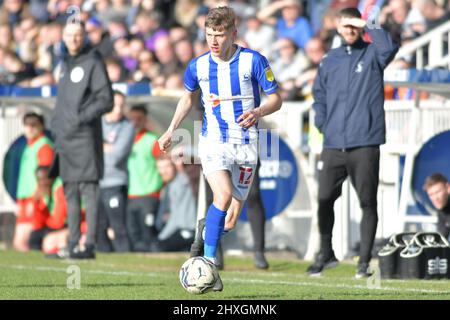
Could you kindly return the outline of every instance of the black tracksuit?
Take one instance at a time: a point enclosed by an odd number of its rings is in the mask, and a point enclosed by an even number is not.
[[[97,51],[85,45],[77,55],[73,56],[68,55],[63,62],[60,75],[56,105],[51,127],[55,140],[55,147],[59,163],[59,172],[64,184],[64,189],[68,207],[69,244],[72,249],[78,242],[81,235],[79,226],[81,221],[80,207],[82,198],[84,200],[86,209],[86,217],[88,226],[86,244],[94,246],[96,241],[97,215],[99,204],[99,191],[98,182],[103,174],[103,144],[101,116],[113,109],[113,95],[111,86],[104,63]]]
[[[381,28],[370,30],[366,28],[372,39],[373,43],[366,43],[361,39],[352,45],[344,45],[329,52],[321,63],[313,86],[315,118],[315,125],[324,135],[323,151],[318,165],[319,173],[318,219],[321,238],[321,250],[325,256],[330,256],[332,251],[331,243],[334,220],[334,202],[341,194],[342,184],[348,175],[358,195],[363,215],[360,227],[361,234],[360,263],[369,263],[377,226],[377,192],[379,177],[379,145],[385,143],[384,93],[383,70],[394,57],[399,47],[393,42],[389,34]]]
[[[448,240],[450,233],[450,196],[449,194],[449,199],[445,207],[442,209],[438,211],[438,222],[437,226],[438,228],[438,232],[439,232]]]

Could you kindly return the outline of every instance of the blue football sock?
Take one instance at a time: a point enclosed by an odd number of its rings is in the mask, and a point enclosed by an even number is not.
[[[218,245],[221,236],[224,229],[225,219],[226,215],[226,211],[223,211],[214,206],[212,203],[209,208],[206,216],[205,229],[205,236],[204,255],[206,258],[215,259]]]

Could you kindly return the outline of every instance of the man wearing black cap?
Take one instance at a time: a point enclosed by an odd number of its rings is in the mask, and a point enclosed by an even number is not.
[[[385,142],[384,90],[383,71],[395,56],[398,46],[385,30],[361,19],[361,13],[353,7],[341,10],[338,31],[343,41],[342,46],[328,52],[321,62],[313,89],[314,99],[315,125],[324,135],[323,150],[318,164],[319,176],[318,217],[320,236],[320,251],[314,263],[306,271],[311,275],[320,275],[324,269],[336,266],[338,262],[332,248],[332,232],[334,221],[334,202],[341,194],[342,183],[348,176],[358,195],[363,215],[360,227],[361,240],[360,255],[355,278],[369,277],[368,269],[378,221],[377,208],[377,193],[379,177],[379,146]],[[373,42],[368,44],[362,38],[363,31],[367,31]]]

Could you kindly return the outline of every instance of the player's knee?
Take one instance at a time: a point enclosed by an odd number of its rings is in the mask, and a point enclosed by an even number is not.
[[[232,199],[232,195],[231,192],[225,191],[223,191],[219,193],[214,195],[214,204],[220,209],[226,211],[229,207],[231,204]]]

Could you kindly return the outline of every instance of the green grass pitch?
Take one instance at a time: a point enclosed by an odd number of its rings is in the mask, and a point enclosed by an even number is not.
[[[0,251],[0,299],[144,299],[148,300],[226,299],[249,300],[255,299],[274,300],[333,299],[450,299],[450,280],[421,281],[409,280],[381,280],[378,286],[368,286],[367,279],[357,280],[353,278],[355,267],[353,263],[342,263],[337,268],[327,271],[322,277],[314,278],[308,277],[305,273],[308,263],[289,258],[279,258],[274,254],[267,255],[271,268],[266,271],[256,270],[253,266],[253,260],[249,257],[225,256],[225,270],[220,273],[224,283],[224,291],[219,293],[213,292],[202,295],[191,295],[184,291],[178,280],[178,269],[188,256],[182,253],[168,254],[98,254],[95,261],[51,260],[46,258],[38,252],[20,253],[8,251]],[[80,270],[80,289],[69,289],[67,284],[74,286],[71,270]]]

